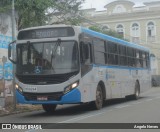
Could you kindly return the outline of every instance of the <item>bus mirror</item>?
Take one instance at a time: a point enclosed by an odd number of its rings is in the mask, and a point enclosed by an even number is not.
[[[11,46],[9,44],[8,49],[8,58],[12,57],[11,56]]]
[[[11,62],[15,64],[16,62],[16,41],[11,42],[8,46],[8,58]]]

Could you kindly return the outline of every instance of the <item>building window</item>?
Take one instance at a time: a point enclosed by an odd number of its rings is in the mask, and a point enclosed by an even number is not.
[[[153,22],[149,22],[147,25],[147,40],[150,41],[155,41],[155,26]]]
[[[121,6],[118,6],[116,10],[118,11],[116,12],[123,12],[123,10]]]
[[[132,38],[132,42],[137,43],[141,42],[140,41],[140,36],[139,38],[140,34],[140,29],[138,24],[137,23],[133,23],[135,24],[132,24],[131,30]]]
[[[123,39],[124,37],[124,29],[123,25],[119,24],[118,26],[117,24],[116,30],[118,34],[122,35]]]
[[[113,8],[113,13],[122,13],[126,12],[126,8],[122,5],[116,5],[114,9]]]

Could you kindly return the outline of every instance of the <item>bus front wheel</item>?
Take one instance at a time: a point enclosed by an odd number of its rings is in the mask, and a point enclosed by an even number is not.
[[[48,113],[53,113],[55,110],[57,105],[53,104],[42,104],[42,106],[45,112],[46,111]]]
[[[96,95],[96,100],[93,102],[92,102],[94,109],[97,109],[98,110],[102,108],[103,104],[103,96],[102,89],[100,85],[97,86]]]

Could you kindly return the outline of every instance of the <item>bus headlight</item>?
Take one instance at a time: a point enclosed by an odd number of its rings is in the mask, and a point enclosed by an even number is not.
[[[75,88],[79,85],[79,81],[77,81],[68,86],[64,89],[64,94],[68,93],[70,91]]]
[[[21,93],[23,92],[22,88],[17,84],[15,84],[15,88]]]

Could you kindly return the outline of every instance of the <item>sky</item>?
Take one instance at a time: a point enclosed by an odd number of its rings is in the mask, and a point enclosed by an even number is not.
[[[95,8],[96,8],[97,12],[98,11],[105,9],[103,7],[107,4],[111,2],[115,1],[117,0],[85,0],[85,2],[82,6],[82,9]],[[142,5],[143,2],[149,2],[156,1],[160,1],[160,0],[128,0],[132,2],[133,2],[137,5]]]

